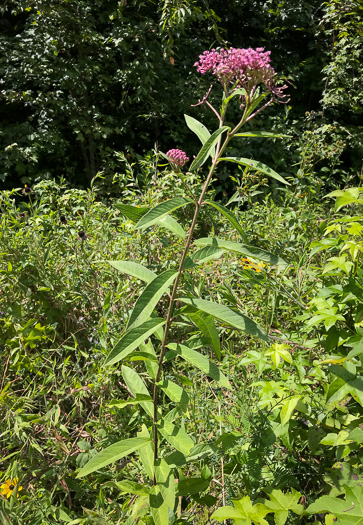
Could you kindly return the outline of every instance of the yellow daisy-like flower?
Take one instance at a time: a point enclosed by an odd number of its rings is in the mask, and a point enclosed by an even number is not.
[[[0,490],[2,495],[7,497],[9,499],[19,481],[19,478],[13,478],[15,479],[10,479],[6,480],[6,482],[0,486]],[[18,486],[17,489],[17,497],[19,497],[19,493],[23,488],[22,486]]]

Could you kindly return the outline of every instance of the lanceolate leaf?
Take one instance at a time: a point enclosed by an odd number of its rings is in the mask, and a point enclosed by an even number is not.
[[[182,406],[186,406],[189,402],[189,397],[186,391],[181,387],[175,383],[169,380],[165,380],[157,384],[173,402],[177,403]]]
[[[214,323],[214,319],[212,316],[196,310],[191,312],[185,312],[192,321],[201,331],[204,335],[210,338],[212,347],[218,359],[221,360],[221,354],[220,341],[218,332]]]
[[[268,132],[256,131],[250,131],[248,132],[244,132],[235,134],[234,137],[250,137],[271,138],[287,138],[288,136],[289,135],[280,134],[276,134]]]
[[[118,260],[116,261],[106,261],[113,267],[121,272],[132,276],[144,281],[148,283],[152,281],[157,275],[152,271],[140,264],[132,261],[124,261]]]
[[[126,357],[156,331],[161,326],[165,324],[165,320],[158,318],[152,318],[138,326],[132,328],[125,333],[117,343],[107,358],[105,364],[105,366],[114,364]]]
[[[125,439],[110,446],[100,452],[95,456],[91,458],[89,462],[81,469],[77,476],[77,478],[85,476],[110,464],[115,462],[124,457],[149,444],[151,439],[138,437],[136,438]]]
[[[115,203],[115,207],[127,218],[134,222],[136,222],[140,220],[143,215],[147,212],[149,208],[147,207],[140,207],[129,205],[119,203]]]
[[[186,123],[190,130],[194,132],[198,137],[202,143],[204,145],[211,135],[207,128],[204,125],[194,118],[187,115],[184,115],[186,122]]]
[[[168,270],[157,276],[153,281],[151,281],[147,286],[137,300],[128,323],[128,329],[140,325],[149,319],[154,309],[161,297],[167,290],[176,277],[177,273],[173,270]]]
[[[252,168],[287,185],[291,185],[287,181],[276,172],[264,164],[259,161],[254,160],[240,157],[226,157],[218,159],[221,161],[228,161],[251,167]]]
[[[174,351],[184,359],[218,382],[223,388],[231,389],[231,386],[227,378],[212,361],[205,356],[196,351],[191,349],[185,345],[173,343],[169,343],[171,344],[167,345],[169,349]]]
[[[211,246],[222,249],[235,252],[245,256],[255,258],[267,263],[279,266],[287,266],[288,263],[278,256],[260,248],[251,245],[222,240],[217,238],[200,238],[202,239],[197,239],[194,243],[201,246]]]
[[[218,141],[221,134],[226,130],[231,129],[227,126],[223,126],[214,132],[208,139],[202,147],[197,156],[192,163],[190,170],[192,171],[198,168],[204,164],[213,150]]]
[[[229,221],[235,228],[240,234],[244,242],[248,243],[248,240],[242,227],[235,216],[229,209],[222,205],[213,201],[208,200],[204,201],[211,206],[212,206],[222,213]]]
[[[197,264],[202,264],[210,260],[219,258],[224,254],[224,250],[217,248],[213,246],[207,246],[203,248],[194,252],[191,256],[186,258],[184,262],[183,269],[189,269],[194,268]]]
[[[128,367],[123,365],[121,370],[123,378],[127,386],[133,395],[137,396],[141,394],[142,395],[147,396],[151,399],[150,395],[144,382],[137,372],[132,369]],[[145,411],[149,416],[153,417],[153,406],[152,401],[142,401],[139,403]]]
[[[161,203],[156,206],[147,212],[138,222],[135,227],[138,229],[144,229],[150,227],[164,217],[168,215],[175,210],[179,208],[187,205],[193,203],[193,200],[189,198],[177,197]]]
[[[209,314],[230,326],[243,331],[266,341],[269,341],[267,334],[252,320],[243,314],[235,311],[224,305],[206,300],[194,298],[179,297],[178,300],[187,304],[189,304]]]
[[[162,226],[181,238],[185,238],[186,234],[183,228],[182,227],[173,217],[167,215],[157,220],[156,224],[158,224]]]

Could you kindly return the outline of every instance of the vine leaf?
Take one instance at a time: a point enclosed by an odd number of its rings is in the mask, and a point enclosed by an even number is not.
[[[269,341],[269,338],[263,329],[258,326],[255,322],[243,314],[235,311],[224,305],[202,299],[183,297],[177,299],[182,302],[193,306],[202,311],[239,330],[241,330],[249,334],[257,337],[265,341]]]
[[[346,499],[344,500],[326,495],[319,498],[306,509],[306,513],[313,514],[329,512],[337,518],[340,525],[363,525],[363,487],[351,487],[344,485]]]
[[[137,223],[135,227],[137,229],[144,229],[150,227],[175,210],[179,208],[187,205],[193,203],[193,199],[181,197],[177,197],[163,202],[153,208],[143,215]]]

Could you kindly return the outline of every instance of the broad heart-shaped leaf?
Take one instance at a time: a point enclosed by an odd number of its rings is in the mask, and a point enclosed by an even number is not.
[[[350,487],[344,485],[346,500],[329,496],[323,496],[319,498],[306,509],[306,513],[313,514],[329,512],[333,514],[338,520],[339,525],[363,525],[363,487]]]
[[[123,273],[130,275],[148,283],[152,281],[157,275],[152,271],[140,264],[132,261],[127,261],[118,260],[114,261],[106,261],[113,267]]]
[[[201,249],[200,249],[193,253],[190,257],[186,257],[183,265],[183,269],[189,269],[193,268],[197,265],[208,261],[213,259],[217,259],[221,257],[225,251],[220,249],[213,246],[207,246]]]
[[[154,309],[161,297],[168,289],[176,277],[177,272],[173,270],[167,270],[158,276],[148,284],[137,300],[130,317],[128,324],[128,330],[143,323],[149,319]]]
[[[220,158],[219,161],[228,161],[240,164],[246,166],[248,166],[258,171],[287,185],[291,185],[287,181],[276,172],[264,164],[259,161],[254,160],[240,157],[226,157],[224,158]]]
[[[280,134],[276,134],[268,132],[258,131],[250,131],[248,132],[244,132],[235,134],[234,137],[250,137],[271,138],[287,138],[288,136],[289,135]]]
[[[129,205],[119,203],[115,203],[114,206],[127,218],[134,222],[138,222],[141,218],[149,209],[148,207],[140,207]]]
[[[227,378],[211,360],[199,353],[182,344],[172,343],[167,345],[170,350],[174,351],[184,359],[218,382],[223,388],[231,389],[232,388]]]
[[[211,340],[211,345],[218,359],[221,360],[221,352],[220,341],[218,332],[214,323],[214,318],[210,315],[204,313],[197,310],[193,311],[185,311],[186,314],[196,326],[200,329],[203,334]]]
[[[200,122],[194,118],[189,116],[185,114],[184,116],[187,124],[188,128],[196,134],[202,143],[204,145],[211,135],[207,128]]]
[[[181,238],[185,238],[186,234],[186,233],[182,227],[173,217],[167,215],[157,220],[156,223],[162,226]]]
[[[195,244],[203,246],[211,246],[222,249],[234,252],[249,257],[255,258],[267,263],[279,266],[287,266],[288,263],[278,256],[260,248],[250,245],[228,241],[216,238],[201,238],[194,241]]]
[[[214,150],[215,146],[217,143],[221,134],[230,129],[228,126],[223,126],[215,131],[208,139],[202,147],[197,156],[193,161],[190,168],[191,171],[198,169],[203,165],[210,155]]]
[[[298,502],[301,496],[302,495],[293,488],[290,493],[285,494],[280,490],[272,490],[269,494],[270,500],[264,499],[260,501],[268,508],[272,510],[275,515],[275,525],[284,525],[288,517],[289,510],[299,515],[304,511],[304,507],[300,504]]]
[[[140,229],[144,229],[150,227],[164,217],[168,215],[175,210],[179,208],[187,205],[193,203],[193,199],[181,197],[178,197],[162,202],[147,212],[138,222],[134,228]]]
[[[124,380],[131,393],[136,396],[140,394],[151,398],[146,386],[143,380],[139,375],[139,374],[132,369],[128,367],[123,365],[121,369]],[[145,411],[149,416],[153,417],[153,405],[152,401],[143,401],[139,403]]]
[[[160,327],[164,325],[166,321],[160,318],[152,318],[140,325],[132,328],[125,333],[117,343],[107,358],[105,364],[107,366],[114,364],[128,356],[131,352],[137,348]]]
[[[77,475],[78,478],[85,476],[110,464],[115,462],[124,457],[151,443],[151,439],[138,437],[136,438],[124,439],[106,448],[93,457],[88,462],[80,471]]]
[[[268,335],[252,320],[243,314],[235,311],[224,305],[206,300],[194,298],[180,297],[177,299],[185,304],[189,304],[202,311],[237,329],[241,330],[249,334],[257,337],[265,341],[269,341]]]
[[[327,395],[327,400],[330,404],[343,399],[349,392],[355,400],[363,407],[363,376],[357,376],[341,366],[337,365],[331,365],[328,371],[339,377],[333,380],[329,387]]]
[[[247,244],[248,240],[244,231],[242,227],[235,216],[229,209],[224,206],[220,204],[210,200],[206,200],[205,203],[211,206],[212,206],[223,214],[235,228],[238,231],[241,236],[243,241]]]
[[[205,491],[209,487],[210,483],[210,479],[196,478],[186,478],[188,479],[183,479],[178,482],[178,488],[177,495],[178,497],[190,495],[199,493]]]

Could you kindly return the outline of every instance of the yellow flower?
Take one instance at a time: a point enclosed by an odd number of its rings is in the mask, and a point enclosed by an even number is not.
[[[0,486],[1,494],[5,496],[9,499],[14,490],[16,485],[18,484],[19,478],[13,478],[15,479],[10,479],[6,480],[6,482]],[[19,497],[19,493],[23,488],[22,486],[18,486],[17,489],[17,497]]]

